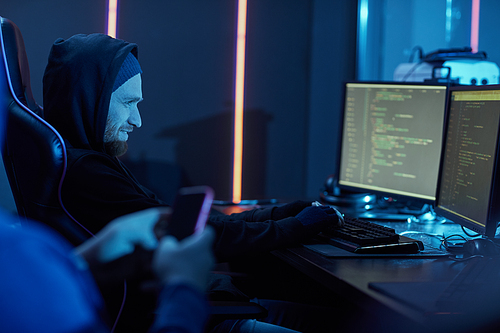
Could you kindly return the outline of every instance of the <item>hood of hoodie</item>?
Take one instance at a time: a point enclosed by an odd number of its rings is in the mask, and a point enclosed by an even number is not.
[[[73,148],[89,149],[101,152],[105,152],[103,139],[113,85],[123,62],[130,52],[137,57],[137,45],[102,34],[95,34],[85,35],[74,35],[68,39],[57,39],[52,46],[43,78],[43,97],[44,117],[61,135]]]

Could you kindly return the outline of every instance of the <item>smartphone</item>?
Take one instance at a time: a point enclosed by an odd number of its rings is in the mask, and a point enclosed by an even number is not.
[[[167,234],[175,237],[179,240],[181,240],[196,232],[204,229],[212,204],[214,193],[213,189],[207,186],[195,186],[191,187],[185,187],[178,190],[172,209],[172,214],[167,227]]]

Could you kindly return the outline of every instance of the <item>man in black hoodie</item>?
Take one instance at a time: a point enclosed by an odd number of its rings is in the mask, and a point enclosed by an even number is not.
[[[142,126],[137,104],[142,100],[141,71],[137,58],[137,45],[101,34],[86,35],[77,35],[65,40],[59,39],[53,44],[43,79],[44,111],[45,119],[54,126],[64,139],[67,145],[68,167],[62,190],[62,200],[71,215],[94,234],[110,221],[120,216],[147,208],[168,205],[139,183],[118,157],[126,151],[128,135],[133,129]],[[339,226],[342,222],[341,216],[334,208],[311,206],[311,202],[299,201],[279,207],[253,210],[228,216],[213,214],[207,223],[217,232],[214,250],[217,261],[224,262],[243,256],[253,255],[297,244],[323,230]],[[245,297],[238,290],[229,284],[218,284],[220,291],[229,292],[236,298]]]
[[[140,67],[137,60],[137,45],[101,34],[75,35],[67,40],[59,39],[53,45],[43,80],[44,96],[44,115],[46,120],[56,128],[67,144],[68,168],[62,190],[64,203],[70,214],[94,234],[110,221],[120,216],[147,208],[168,205],[139,183],[127,168],[117,157],[126,151],[126,141],[130,132],[142,124],[137,105],[142,98]],[[293,245],[327,228],[339,225],[338,213],[331,208],[321,207],[311,207],[311,203],[299,201],[284,206],[254,210],[229,216],[221,215],[210,216],[209,224],[213,226],[217,233],[216,255],[220,262],[249,253],[264,252],[278,248]]]

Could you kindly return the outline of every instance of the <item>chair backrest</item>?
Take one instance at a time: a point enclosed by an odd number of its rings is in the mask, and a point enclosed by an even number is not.
[[[42,108],[36,104],[31,91],[29,69],[23,38],[17,26],[10,20],[0,17],[1,28],[0,41],[0,107],[7,109],[8,116],[5,141],[2,151],[3,162],[19,215],[29,220],[36,220],[44,223],[55,229],[76,246],[92,235],[73,218],[65,209],[61,199],[61,188],[66,170],[66,150],[64,141],[58,132],[49,124],[41,118]]]

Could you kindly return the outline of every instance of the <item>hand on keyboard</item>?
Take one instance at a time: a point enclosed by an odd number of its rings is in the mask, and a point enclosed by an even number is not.
[[[314,233],[318,233],[321,231],[326,231],[338,228],[342,226],[344,222],[342,215],[337,210],[332,207],[328,206],[324,206],[310,206],[303,209],[300,213],[296,215],[296,218],[303,224],[305,228],[314,232]]]

